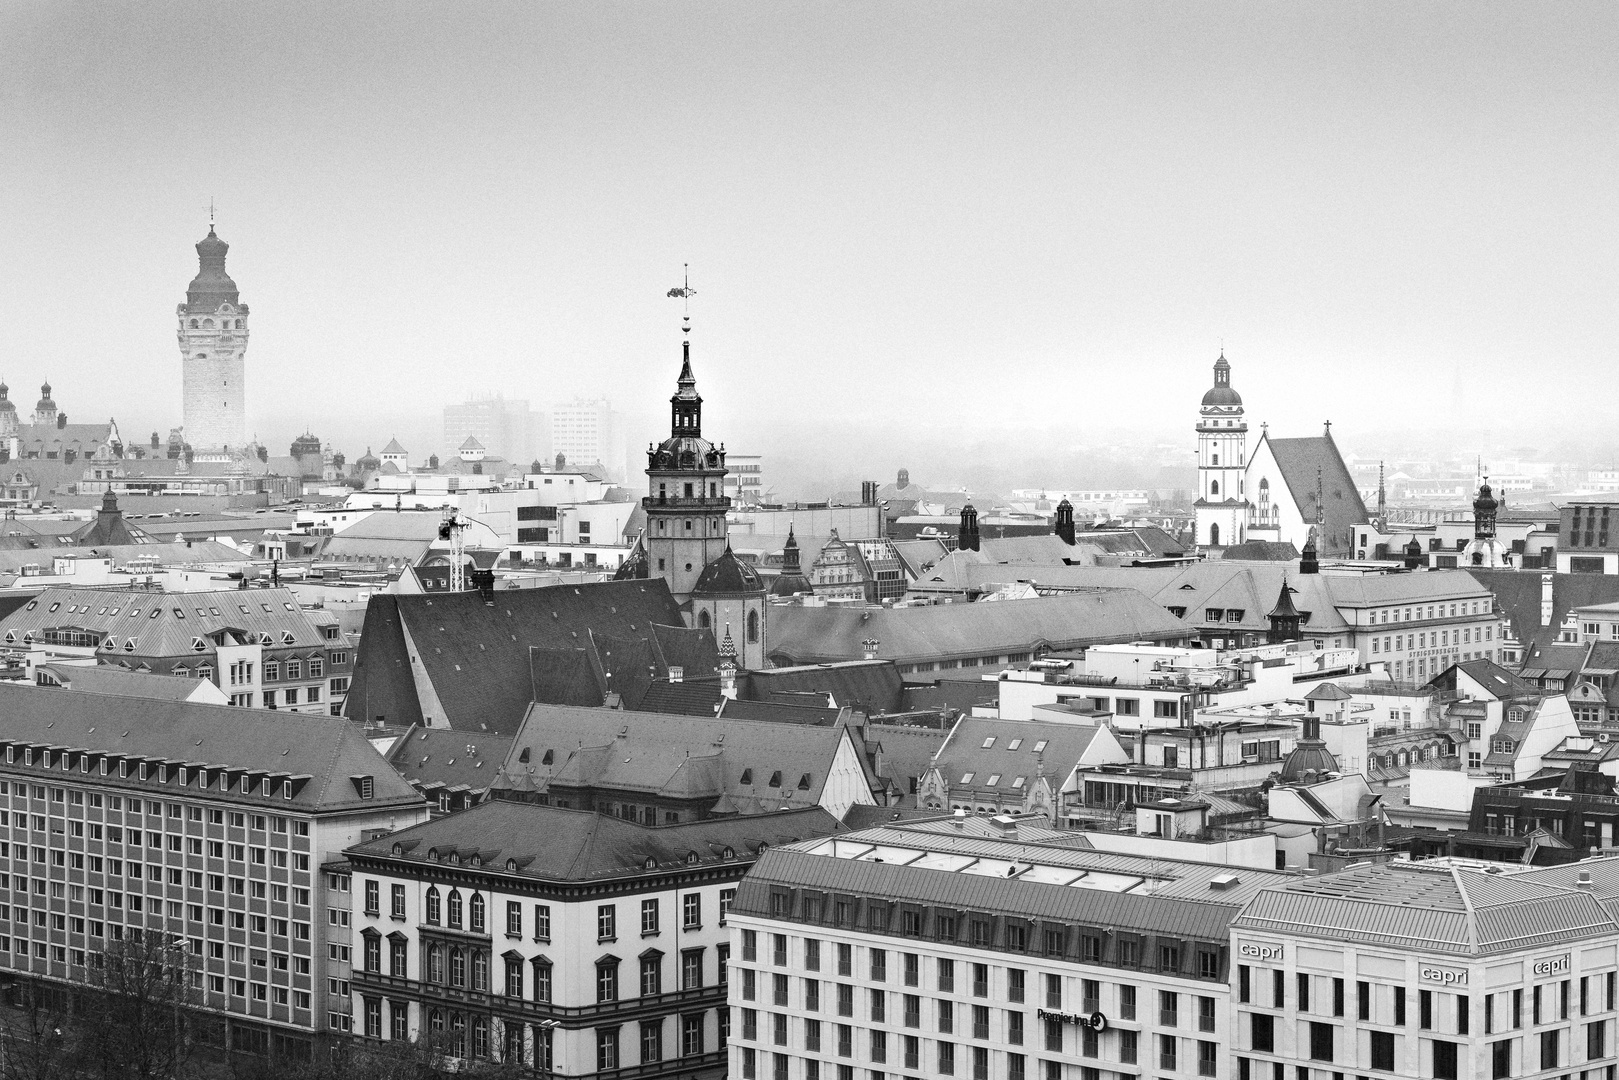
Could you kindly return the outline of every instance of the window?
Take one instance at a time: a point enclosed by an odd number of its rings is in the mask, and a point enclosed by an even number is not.
[[[1334,1026],[1326,1023],[1313,1022],[1309,1023],[1310,1056],[1312,1060],[1329,1062],[1333,1061],[1334,1039]]]
[[[1394,1036],[1392,1032],[1371,1031],[1370,1036],[1371,1064],[1372,1069],[1383,1071],[1391,1071],[1395,1069],[1394,1056]]]
[[[642,900],[641,913],[641,936],[651,936],[659,933],[659,900],[655,899]]]
[[[365,913],[372,915],[380,915],[380,882],[373,880],[366,880],[364,885],[365,907]]]
[[[597,962],[597,1002],[602,1003],[614,1001],[618,999],[617,965],[617,959],[608,958]]]
[[[600,905],[597,911],[598,941],[609,941],[616,940],[616,912],[615,905]]]
[[[1251,1037],[1250,1042],[1253,1050],[1261,1052],[1274,1052],[1275,1047],[1274,1030],[1275,1017],[1269,1014],[1255,1013],[1250,1016],[1251,1027],[1250,1032]]]
[[[697,929],[701,927],[701,895],[697,893],[687,893],[682,900],[682,924],[684,929]]]

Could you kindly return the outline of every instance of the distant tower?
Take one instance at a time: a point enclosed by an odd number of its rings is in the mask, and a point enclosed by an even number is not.
[[[1214,383],[1202,399],[1197,427],[1198,443],[1199,496],[1194,505],[1196,524],[1195,542],[1199,545],[1216,547],[1244,543],[1248,509],[1244,488],[1247,429],[1241,397],[1230,385],[1230,365],[1222,352],[1214,365]]]
[[[186,301],[177,307],[179,344],[183,363],[183,423],[186,443],[198,453],[222,451],[227,448],[240,449],[245,445],[245,353],[248,340],[248,307],[240,303],[237,287],[224,268],[229,244],[218,238],[211,223],[208,235],[196,245],[200,269],[188,287]]]
[[[690,336],[683,339],[683,363],[671,401],[671,437],[648,449],[648,496],[642,501],[647,518],[645,545],[650,576],[665,578],[678,603],[687,603],[705,567],[728,551],[726,516],[732,501],[724,494],[725,452],[701,436],[701,404],[690,362]],[[689,317],[682,324],[682,334],[690,335]]]
[[[59,410],[52,397],[52,389],[49,383],[45,382],[41,388],[41,397],[36,406],[33,418],[34,425],[44,427],[53,427],[57,425]]]
[[[977,511],[969,501],[961,510],[958,537],[958,550],[980,551],[981,538]]]
[[[1267,616],[1269,626],[1267,641],[1273,644],[1299,640],[1302,617],[1293,603],[1291,596],[1293,591],[1284,576],[1277,603]]]
[[[1473,503],[1475,519],[1474,539],[1463,549],[1462,566],[1489,569],[1497,569],[1511,566],[1511,554],[1507,546],[1497,539],[1496,530],[1497,514],[1500,503],[1493,495],[1486,476]]]
[[[1076,541],[1076,536],[1073,507],[1069,499],[1065,498],[1057,506],[1055,518],[1055,534],[1067,544],[1072,546]]]

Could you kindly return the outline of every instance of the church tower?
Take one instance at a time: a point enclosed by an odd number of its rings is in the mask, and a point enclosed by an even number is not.
[[[728,552],[726,515],[732,501],[723,494],[723,479],[727,472],[724,446],[717,447],[701,436],[701,399],[690,364],[689,316],[683,323],[683,363],[671,404],[671,437],[648,449],[648,496],[642,500],[647,519],[645,541],[648,576],[664,578],[678,603],[687,604],[706,566]]]
[[[248,307],[240,303],[237,287],[225,271],[227,244],[217,236],[211,223],[208,235],[196,245],[200,269],[188,287],[186,301],[178,306],[178,338],[183,364],[183,427],[185,440],[197,454],[240,450],[246,445],[245,400],[245,354],[248,338]]]
[[[1195,543],[1200,546],[1220,547],[1244,543],[1248,509],[1245,488],[1247,426],[1241,397],[1230,384],[1230,365],[1222,352],[1214,365],[1214,385],[1203,395],[1197,427],[1199,495],[1195,503]]]

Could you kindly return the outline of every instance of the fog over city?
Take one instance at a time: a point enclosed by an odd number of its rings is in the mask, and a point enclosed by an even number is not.
[[[782,489],[814,498],[908,466],[919,479],[974,487],[1157,482],[1152,446],[1177,442],[1190,481],[1192,410],[1223,347],[1256,426],[1309,435],[1330,419],[1347,454],[1549,455],[1604,465],[1614,440],[1584,436],[1614,418],[1605,387],[1618,334],[1613,176],[1619,171],[1618,12],[1612,6],[963,4],[451,4],[99,5],[61,3],[0,8],[1,200],[7,287],[0,296],[0,372],[24,404],[47,377],[68,414],[162,433],[181,422],[172,319],[215,204],[233,275],[255,317],[247,426],[277,447],[307,428],[354,457],[397,436],[414,452],[439,439],[442,406],[484,392],[548,403],[604,394],[627,416],[631,450],[656,434],[678,364],[679,304],[664,295],[691,264],[694,365],[711,417],[734,451],[765,454]]]

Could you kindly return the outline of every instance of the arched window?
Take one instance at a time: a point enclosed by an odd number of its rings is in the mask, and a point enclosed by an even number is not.
[[[448,898],[448,914],[447,925],[452,928],[462,928],[463,904],[461,895],[457,889],[452,889]]]
[[[449,1050],[450,1056],[461,1058],[466,1056],[466,1045],[465,1018],[460,1012],[455,1011],[450,1013],[450,1039]]]
[[[426,922],[431,925],[437,925],[440,921],[440,895],[435,885],[427,889],[426,900]]]
[[[189,328],[194,329],[199,328],[199,322],[195,319],[191,319],[189,323]]]
[[[472,1043],[473,1057],[480,1059],[487,1058],[489,1054],[489,1021],[487,1017],[477,1016],[473,1019],[472,1030],[473,1036]]]
[[[1211,524],[1210,529],[1210,546],[1218,546],[1220,543],[1220,530],[1218,524]]]
[[[1211,481],[1210,488],[1210,492],[1211,496],[1218,496],[1219,492],[1219,486],[1218,481]]]
[[[451,947],[449,954],[449,984],[453,987],[466,988],[466,957],[463,951],[458,947]]]
[[[432,1031],[439,1032],[444,1030],[445,1025],[443,1012],[440,1009],[434,1008],[429,1011],[429,1026]]]
[[[747,642],[756,644],[759,640],[759,615],[757,611],[749,611],[747,618]]]
[[[471,897],[469,904],[469,929],[475,932],[482,932],[485,928],[485,902],[480,893],[474,893]]]
[[[701,610],[698,615],[698,624],[699,628],[707,629],[711,627],[711,619],[707,610]]]
[[[487,954],[481,950],[473,950],[471,958],[471,966],[472,990],[479,992],[487,992],[489,988],[489,966]]]

